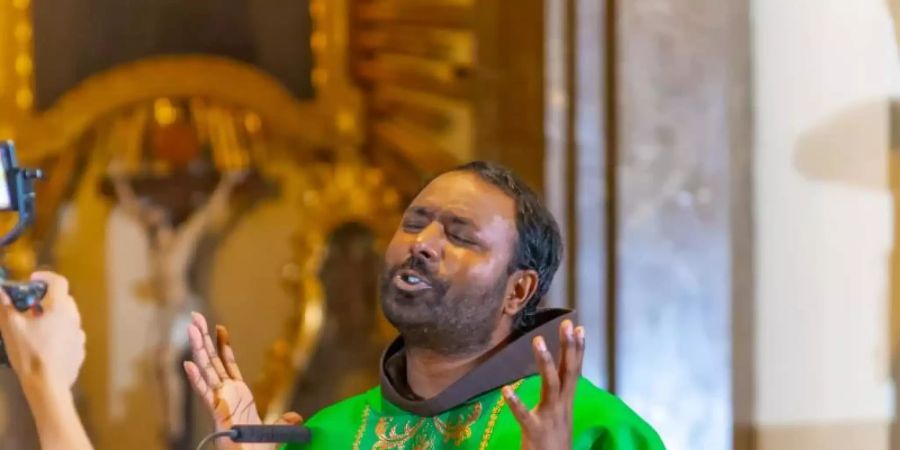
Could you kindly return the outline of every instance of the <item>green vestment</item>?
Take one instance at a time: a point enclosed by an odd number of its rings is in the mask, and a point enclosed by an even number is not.
[[[537,333],[546,337],[551,353],[556,353],[559,346],[556,337],[558,324],[571,314],[561,310],[545,310],[539,326],[504,347],[493,356],[441,394],[431,399],[417,399],[405,384],[405,360],[402,340],[398,340],[388,348],[383,359],[381,386],[323,409],[305,423],[312,433],[311,444],[286,444],[281,450],[451,450],[517,450],[521,448],[521,428],[501,395],[500,388],[505,385],[513,385],[519,398],[531,409],[540,401],[542,382],[533,365],[526,362],[531,340]],[[664,450],[664,446],[656,432],[621,400],[582,378],[577,386],[573,408],[573,448],[580,450]]]
[[[374,388],[366,393],[335,404],[314,415],[306,424],[314,436],[310,445],[285,445],[284,450],[366,449],[429,450],[447,449],[484,450],[520,449],[521,445],[521,430],[497,388],[448,411],[433,417],[421,417],[404,411],[382,398],[380,388]],[[581,450],[663,450],[664,446],[655,431],[620,400],[582,378],[577,389],[573,413],[573,448]],[[541,382],[539,376],[531,376],[518,383],[516,392],[526,405],[533,407],[540,400]]]

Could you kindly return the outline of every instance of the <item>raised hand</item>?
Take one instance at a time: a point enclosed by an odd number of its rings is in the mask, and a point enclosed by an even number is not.
[[[554,362],[543,338],[539,336],[534,339],[533,344],[534,355],[542,378],[542,391],[540,403],[533,409],[529,411],[509,386],[504,387],[502,392],[511,410],[522,429],[522,450],[570,450],[572,446],[572,423],[574,395],[580,376],[584,352],[584,330],[581,326],[574,329],[571,321],[565,320],[560,327],[561,358],[558,365]]]
[[[209,334],[206,320],[201,314],[193,313],[193,322],[188,329],[193,355],[193,361],[185,363],[184,368],[194,389],[203,399],[213,416],[216,431],[226,431],[234,425],[256,425],[262,423],[249,387],[244,381],[231,347],[227,330],[224,326],[216,326],[217,345],[214,344]],[[222,450],[275,449],[273,444],[245,445],[237,444],[224,437],[217,440],[217,449]],[[277,424],[298,425],[303,420],[298,414],[292,412],[284,414]]]

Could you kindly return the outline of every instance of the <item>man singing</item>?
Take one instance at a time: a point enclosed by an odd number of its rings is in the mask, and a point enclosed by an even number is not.
[[[401,335],[383,352],[380,386],[321,410],[306,423],[313,436],[310,444],[285,446],[287,450],[350,449],[552,449],[656,450],[665,448],[654,430],[617,398],[579,377],[585,345],[583,328],[573,326],[571,310],[537,309],[558,267],[563,249],[556,221],[531,190],[511,172],[491,163],[474,162],[444,173],[427,184],[409,206],[386,252],[381,288],[382,310]],[[218,345],[213,343],[204,318],[196,313],[189,331],[195,360],[184,365],[192,384],[211,410],[219,431],[237,424],[261,423],[248,387],[242,380],[225,328],[217,327]],[[219,450],[243,448],[223,438],[217,442]],[[288,412],[281,422],[299,424],[300,416]]]

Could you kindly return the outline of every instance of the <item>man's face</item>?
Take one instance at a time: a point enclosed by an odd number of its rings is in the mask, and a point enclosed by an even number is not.
[[[405,338],[408,345],[432,350],[447,354],[460,354],[478,350],[487,344],[499,321],[509,273],[508,269],[517,237],[514,200],[498,188],[469,172],[451,172],[440,176],[425,187],[409,206],[386,251],[384,272],[381,281],[382,307],[387,318]]]

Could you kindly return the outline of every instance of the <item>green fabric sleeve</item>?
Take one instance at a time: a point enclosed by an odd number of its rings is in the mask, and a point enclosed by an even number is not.
[[[350,398],[332,405],[313,415],[304,425],[310,430],[312,438],[310,444],[283,444],[279,450],[308,450],[331,449],[350,449],[352,445],[361,422],[363,412],[367,404],[366,397],[368,393]]]
[[[665,446],[659,436],[653,428],[618,398],[607,392],[596,387],[584,378],[577,387],[573,415],[574,428],[573,447],[578,450],[665,450]]]
[[[665,446],[656,431],[637,414],[618,398],[606,391],[598,388],[586,379],[582,378],[577,386],[573,408],[573,448],[577,450],[665,450]],[[520,396],[525,404],[533,407],[540,400],[541,381],[539,377],[530,377],[519,390]]]

